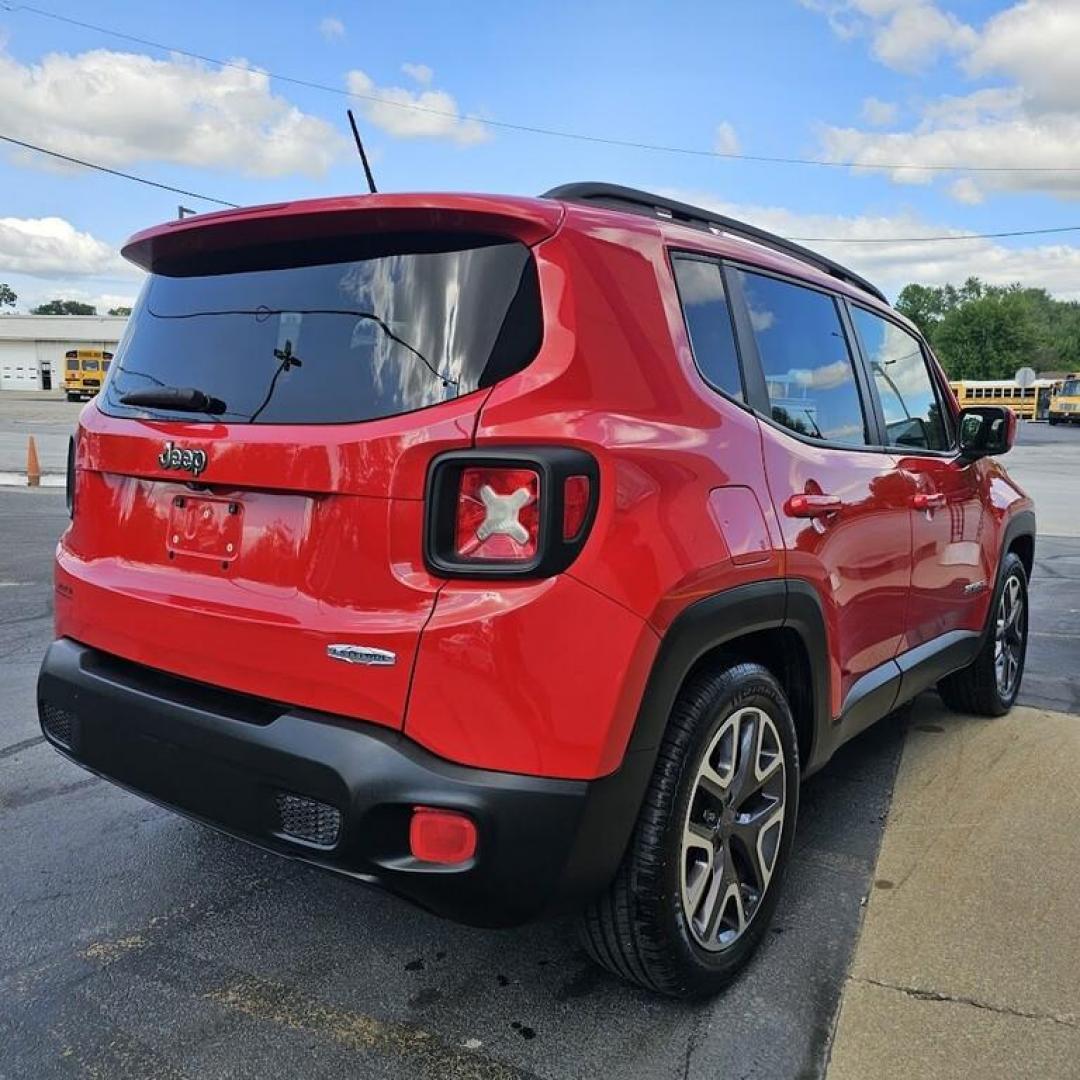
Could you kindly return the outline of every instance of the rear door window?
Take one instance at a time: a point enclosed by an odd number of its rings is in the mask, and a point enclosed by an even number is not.
[[[938,451],[948,450],[951,444],[949,421],[930,374],[920,342],[903,328],[865,309],[852,306],[851,312],[884,414],[887,445]]]
[[[721,270],[719,263],[686,256],[675,255],[672,260],[680,299],[695,361],[700,372],[709,384],[738,400],[743,400],[743,388],[733,327]]]
[[[427,236],[394,240],[392,250],[359,259],[330,258],[319,262],[317,249],[295,245],[285,255],[229,253],[231,272],[216,272],[204,263],[195,274],[151,275],[135,308],[109,374],[101,407],[110,415],[175,415],[190,423],[200,415],[124,406],[120,398],[133,390],[160,387],[193,387],[226,403],[222,419],[235,423],[304,424],[355,422],[414,411],[478,389],[526,367],[540,346],[542,323],[537,277],[530,249],[516,241]]]
[[[800,435],[833,443],[865,445],[869,442],[866,422],[851,355],[835,299],[828,294],[755,273],[738,271],[766,384],[772,420]]]

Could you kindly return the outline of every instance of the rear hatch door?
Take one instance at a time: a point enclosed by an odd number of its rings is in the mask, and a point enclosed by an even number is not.
[[[298,210],[287,218],[275,207],[259,228],[258,217],[225,215],[205,227],[136,239],[128,250],[152,270],[98,398],[82,414],[78,443],[75,517],[58,554],[57,631],[127,660],[236,691],[400,727],[417,643],[441,583],[423,567],[422,538],[424,485],[429,463],[441,451],[471,445],[478,410],[494,380],[526,366],[539,345],[542,321],[530,243],[553,231],[557,210],[442,208],[381,201],[350,212]],[[199,413],[146,403],[146,391],[197,388],[213,404]],[[139,404],[124,403],[132,391],[145,391]]]

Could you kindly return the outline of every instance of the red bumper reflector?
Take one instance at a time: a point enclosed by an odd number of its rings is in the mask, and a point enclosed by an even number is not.
[[[424,807],[414,807],[409,833],[410,851],[414,858],[422,861],[448,865],[466,862],[474,856],[477,845],[477,830],[474,822],[464,814],[453,811]]]

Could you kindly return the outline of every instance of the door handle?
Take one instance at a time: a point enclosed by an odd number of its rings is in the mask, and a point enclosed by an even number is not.
[[[944,494],[940,492],[929,493],[921,492],[912,496],[912,505],[916,510],[923,511],[930,511],[943,508],[946,504],[946,498]]]
[[[842,499],[838,496],[826,494],[797,494],[789,497],[784,506],[785,513],[790,517],[801,518],[818,518],[839,512],[843,507]]]

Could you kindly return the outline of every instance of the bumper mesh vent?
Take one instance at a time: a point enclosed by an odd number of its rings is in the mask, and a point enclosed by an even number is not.
[[[46,732],[51,739],[68,747],[71,746],[76,718],[74,714],[67,710],[48,702],[43,702],[41,706],[41,714],[42,724]]]
[[[337,843],[341,828],[341,812],[334,807],[304,796],[278,791],[275,796],[279,822],[279,832],[289,837],[323,847],[331,847]]]

